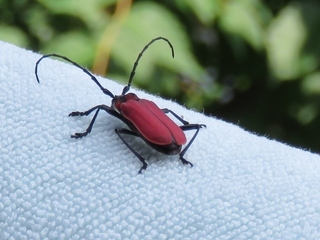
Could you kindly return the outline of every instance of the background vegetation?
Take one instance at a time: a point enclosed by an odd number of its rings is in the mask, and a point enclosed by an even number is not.
[[[320,89],[320,71],[319,66],[320,44],[320,1],[308,1],[272,0],[268,1],[252,0],[153,0],[119,0],[37,0],[0,0],[0,39],[38,52],[47,53],[55,52],[67,56],[97,73],[126,83],[136,57],[146,43],[156,36],[168,37],[174,46],[176,55],[172,60],[167,44],[158,42],[146,52],[137,70],[134,85],[167,98],[172,98],[188,107],[236,124],[250,131],[316,152],[320,152],[320,127],[319,123]]]

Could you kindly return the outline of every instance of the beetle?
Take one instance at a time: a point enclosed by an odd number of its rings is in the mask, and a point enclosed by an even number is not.
[[[179,158],[184,165],[189,165],[193,168],[193,164],[185,159],[184,155],[191,145],[199,132],[200,128],[207,127],[203,124],[191,124],[180,117],[175,113],[167,108],[161,109],[153,102],[146,99],[140,99],[135,93],[128,93],[139,61],[143,54],[149,46],[158,40],[166,41],[171,49],[172,57],[174,57],[174,50],[172,45],[169,40],[163,37],[158,37],[151,40],[142,50],[139,54],[133,66],[128,83],[123,89],[121,95],[115,95],[101,85],[93,74],[75,62],[64,56],[52,53],[53,54],[44,55],[36,62],[35,69],[36,78],[39,84],[38,68],[39,64],[44,58],[53,57],[57,57],[63,59],[79,68],[91,78],[105,94],[112,98],[111,107],[104,104],[98,105],[84,112],[75,111],[70,113],[68,117],[81,116],[87,116],[94,112],[95,113],[88,127],[85,132],[72,134],[71,137],[76,139],[84,137],[90,133],[100,110],[104,110],[111,115],[119,119],[127,125],[130,129],[122,128],[116,128],[115,132],[123,142],[143,164],[138,173],[142,173],[142,170],[146,170],[148,165],[144,158],[123,138],[123,135],[129,135],[142,138],[149,146],[162,153],[168,155],[175,155],[179,154]],[[187,144],[187,139],[183,131],[196,130],[192,138],[181,152],[182,145]],[[170,113],[184,125],[179,126],[165,114]]]

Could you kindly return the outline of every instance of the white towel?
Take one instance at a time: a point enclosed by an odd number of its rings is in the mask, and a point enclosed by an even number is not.
[[[45,59],[39,65],[40,85],[36,81],[34,73],[35,62],[42,56],[1,41],[0,46],[0,233],[0,239],[320,239],[320,157],[307,151],[291,147],[265,137],[257,136],[229,123],[188,110],[177,104],[132,88],[139,97],[153,100],[160,108],[168,108],[192,123],[206,123],[207,129],[203,128],[184,158],[195,164],[193,168],[182,164],[177,156],[167,156],[154,151],[143,142],[130,136],[126,138],[140,154],[147,159],[149,165],[146,171],[138,175],[141,163],[116,135],[113,129],[127,127],[121,121],[101,111],[91,133],[83,139],[71,139],[70,135],[76,132],[83,132],[88,126],[93,116],[81,117],[67,117],[71,111],[83,111],[99,104],[110,105],[111,99],[103,93],[86,74],[74,66],[57,60]],[[117,95],[121,94],[123,85],[98,77],[101,84]],[[187,138],[192,137],[193,131],[187,131]],[[150,78],[150,84],[156,84]]]

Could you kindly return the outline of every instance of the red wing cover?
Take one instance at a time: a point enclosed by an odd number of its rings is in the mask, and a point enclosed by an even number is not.
[[[177,143],[178,145],[182,145],[186,142],[186,138],[184,132],[154,103],[148,100],[142,99],[137,100],[131,100],[122,103],[120,107],[120,111],[124,117],[131,121],[144,138],[153,143],[160,145],[167,145],[173,142]]]

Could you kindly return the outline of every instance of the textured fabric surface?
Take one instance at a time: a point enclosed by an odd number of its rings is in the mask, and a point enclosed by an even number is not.
[[[149,165],[147,170],[138,175],[141,163],[120,140],[113,129],[125,127],[122,122],[102,111],[96,121],[91,134],[79,140],[69,138],[72,133],[85,131],[92,117],[67,117],[71,111],[83,111],[99,104],[110,105],[111,99],[102,93],[87,75],[75,67],[57,60],[45,59],[39,66],[40,86],[36,81],[34,73],[35,62],[40,58],[38,54],[1,42],[0,47],[0,233],[0,239],[203,239],[320,239],[320,156],[255,135],[229,123],[188,110],[178,104],[132,89],[140,97],[154,101],[161,108],[169,108],[192,123],[202,123],[207,125],[207,129],[201,129],[198,136],[184,158],[195,164],[193,168],[183,165],[176,156],[165,156],[151,149],[144,142],[130,136],[126,137],[136,150],[147,159]],[[101,84],[116,94],[120,94],[123,87],[115,82],[99,77]],[[192,131],[187,131],[187,138],[192,137]],[[179,62],[179,52],[175,60]],[[156,84],[150,78],[150,84]]]

